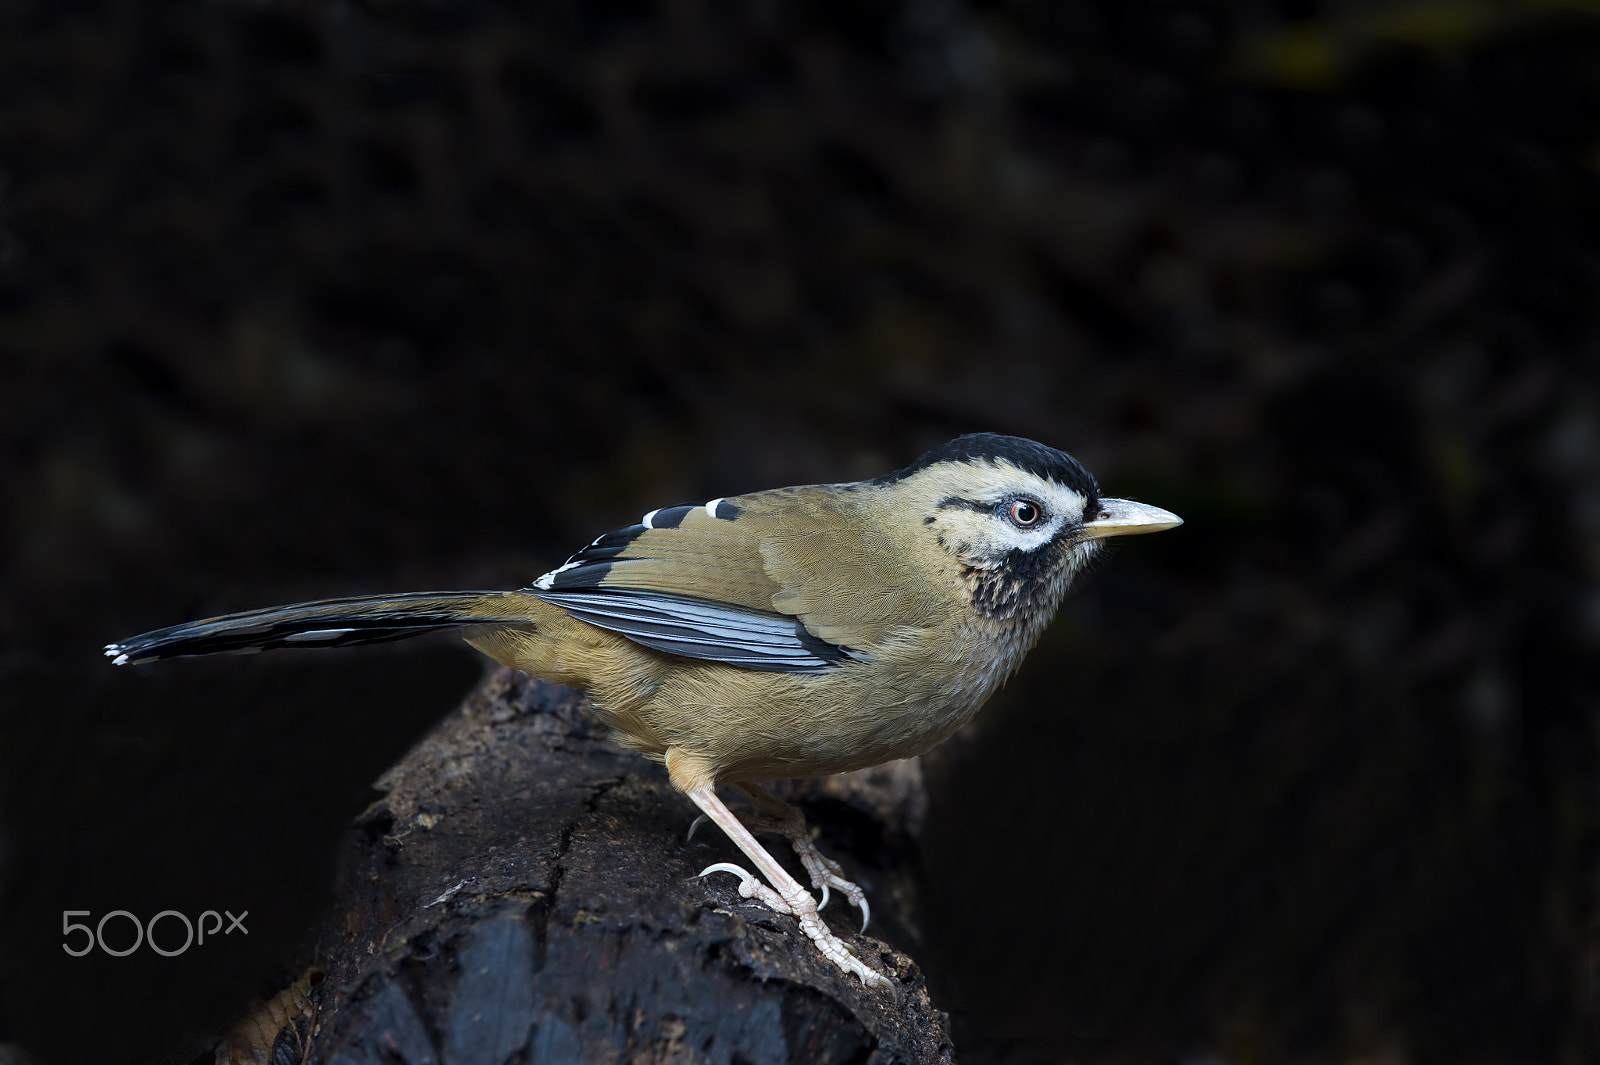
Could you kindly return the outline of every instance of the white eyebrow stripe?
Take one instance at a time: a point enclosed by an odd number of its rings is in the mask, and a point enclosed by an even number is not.
[[[644,515],[641,520],[641,524],[648,529],[654,527],[652,523],[654,518],[659,512],[661,508],[657,508],[652,510]]]
[[[706,503],[704,508],[709,517],[716,518],[716,510],[719,505],[724,502],[724,497],[720,497]]]

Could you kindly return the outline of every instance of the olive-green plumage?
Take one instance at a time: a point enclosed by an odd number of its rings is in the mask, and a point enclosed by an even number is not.
[[[964,724],[1031,645],[1042,625],[1006,626],[964,610],[963,563],[939,545],[937,525],[922,524],[949,491],[938,471],[886,486],[819,486],[771,491],[727,499],[741,511],[732,521],[711,517],[703,507],[691,511],[676,528],[644,530],[619,554],[598,586],[694,595],[758,612],[794,616],[817,638],[860,655],[822,673],[763,672],[663,655],[608,632],[577,633],[572,620],[554,615],[526,630],[474,629],[468,642],[509,666],[588,690],[619,741],[660,761],[675,746],[701,771],[679,785],[822,775],[861,768],[925,751]]]
[[[710,790],[716,785],[845,772],[924,752],[965,724],[1031,649],[1073,581],[1106,536],[1171,528],[1179,519],[1154,507],[1101,497],[1093,479],[1067,455],[1031,441],[981,434],[955,440],[896,473],[872,481],[779,489],[650,512],[636,525],[605,535],[524,590],[364,597],[278,608],[175,626],[107,647],[119,663],[186,654],[374,642],[444,627],[460,627],[469,643],[504,665],[585,690],[619,742],[667,765],[673,781],[726,829],[774,882],[781,899],[746,890],[795,915],[828,956],[865,979],[881,980],[845,954],[815,916],[815,906],[738,826]],[[814,880],[836,885],[865,909],[860,892],[806,858]]]

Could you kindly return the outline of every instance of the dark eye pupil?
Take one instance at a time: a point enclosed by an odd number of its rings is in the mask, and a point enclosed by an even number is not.
[[[1013,503],[1011,510],[1012,519],[1019,525],[1032,525],[1038,520],[1039,514],[1038,508],[1033,504],[1025,500],[1020,500]]]

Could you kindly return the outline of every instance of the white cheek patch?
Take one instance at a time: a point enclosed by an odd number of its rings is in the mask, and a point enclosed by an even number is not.
[[[1065,519],[1060,516],[1053,516],[1051,520],[1042,525],[1031,528],[1019,528],[1002,518],[994,522],[998,527],[996,539],[1002,551],[1021,550],[1025,552],[1035,550],[1049,543],[1065,523]]]

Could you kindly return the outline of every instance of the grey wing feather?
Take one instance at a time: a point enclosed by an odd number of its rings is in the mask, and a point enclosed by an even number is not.
[[[824,672],[856,657],[847,649],[816,638],[794,617],[762,614],[723,604],[657,592],[609,589],[588,591],[533,591],[540,599],[562,608],[576,619],[625,636],[642,645],[671,654],[729,664],[759,671],[788,672]]]

